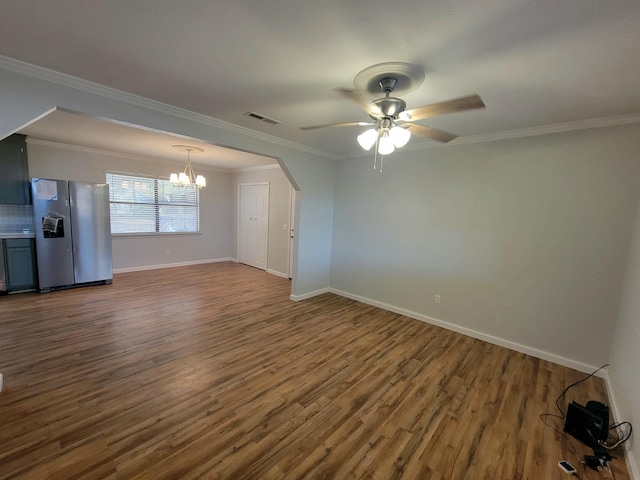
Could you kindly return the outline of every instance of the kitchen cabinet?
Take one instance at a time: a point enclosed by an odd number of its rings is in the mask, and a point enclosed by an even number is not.
[[[26,205],[30,204],[29,181],[27,157],[26,137],[24,135],[14,134],[0,141],[0,204],[13,204]]]
[[[6,286],[9,293],[18,291],[33,290],[37,289],[37,281],[35,255],[35,244],[34,239],[28,238],[22,239],[4,239],[4,254],[6,274]]]

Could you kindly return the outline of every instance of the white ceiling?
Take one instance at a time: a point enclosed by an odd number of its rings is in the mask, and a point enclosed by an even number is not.
[[[278,164],[275,159],[232,149],[213,145],[197,139],[132,126],[60,110],[57,110],[24,128],[19,132],[31,138],[53,142],[95,148],[153,158],[186,162],[187,155],[184,150],[172,148],[173,145],[185,145],[203,148],[203,152],[192,151],[190,155],[193,163],[226,170],[233,170],[261,166]]]
[[[301,131],[298,126],[369,119],[359,108],[336,93],[334,88],[353,88],[353,77],[362,69],[381,62],[407,62],[423,67],[426,77],[420,88],[403,96],[409,109],[477,92],[488,108],[433,118],[418,122],[464,136],[481,135],[607,117],[640,113],[640,2],[636,0],[547,0],[525,1],[485,0],[349,0],[333,1],[277,0],[191,1],[127,0],[1,0],[0,54],[186,109],[342,157],[359,153],[355,138],[359,128]],[[284,122],[273,126],[242,115],[250,110]],[[428,141],[413,137],[412,144]]]

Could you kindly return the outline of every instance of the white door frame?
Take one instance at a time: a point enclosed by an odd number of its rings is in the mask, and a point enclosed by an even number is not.
[[[289,229],[288,254],[289,262],[288,275],[291,280],[293,277],[294,251],[295,251],[294,244],[297,233],[296,231],[297,227],[295,219],[296,211],[296,202],[298,193],[291,184],[290,186],[289,209]]]

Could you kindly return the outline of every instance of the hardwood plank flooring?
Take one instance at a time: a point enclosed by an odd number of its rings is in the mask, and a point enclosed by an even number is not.
[[[44,294],[19,294],[0,298],[0,368],[6,383],[0,395],[0,479],[457,479],[564,479],[556,463],[565,458],[578,467],[581,479],[605,478],[579,467],[578,457],[590,452],[578,442],[542,425],[540,413],[558,413],[554,402],[564,388],[585,374],[331,294],[296,303],[289,300],[290,282],[244,265],[221,263],[115,275],[113,285],[81,288]],[[605,384],[593,377],[568,392],[567,401],[607,400]],[[617,480],[629,479],[623,458],[611,462]],[[549,417],[549,423],[561,431],[562,419]]]

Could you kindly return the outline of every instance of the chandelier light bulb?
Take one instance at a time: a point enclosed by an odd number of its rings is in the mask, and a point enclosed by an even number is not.
[[[372,148],[376,141],[378,136],[378,131],[374,129],[369,129],[357,136],[358,142],[362,148],[368,151]]]
[[[408,129],[397,126],[393,126],[389,131],[389,135],[393,143],[396,148],[400,148],[406,145],[410,139],[411,135]]]
[[[378,152],[382,155],[387,155],[393,152],[395,149],[393,141],[389,135],[389,131],[385,131],[380,138],[378,148]]]
[[[195,183],[198,187],[199,188],[207,187],[206,186],[206,181],[205,177],[201,175],[197,175]]]
[[[174,173],[171,173],[170,177],[170,181],[173,185],[177,185],[178,183],[178,174]]]

